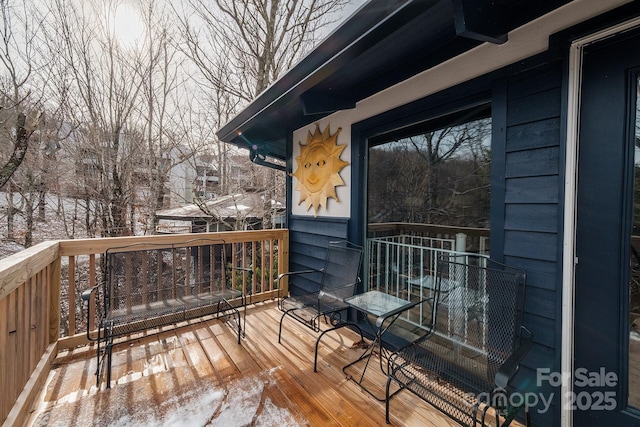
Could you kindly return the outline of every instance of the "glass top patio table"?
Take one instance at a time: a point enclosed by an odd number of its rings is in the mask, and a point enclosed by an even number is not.
[[[365,374],[374,351],[377,346],[377,352],[380,358],[380,368],[382,372],[386,374],[383,362],[385,355],[385,350],[382,344],[383,335],[402,313],[423,301],[411,301],[404,299],[379,291],[369,291],[344,299],[345,303],[364,314],[365,319],[375,334],[374,340],[370,343],[360,357],[343,367],[343,371],[348,378],[356,382],[364,390],[379,401],[384,401],[386,398],[375,394],[371,388],[365,386]],[[346,370],[364,360],[364,367],[359,375],[355,377],[349,374]],[[377,318],[374,326],[367,315],[375,316]],[[396,390],[390,397],[396,394],[400,390]]]
[[[387,317],[393,314],[398,310],[403,311],[402,309],[406,306],[408,308],[416,304],[415,303],[380,291],[370,291],[344,299],[344,302],[364,313],[379,317]]]

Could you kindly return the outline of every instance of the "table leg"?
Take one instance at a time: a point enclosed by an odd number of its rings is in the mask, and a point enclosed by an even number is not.
[[[379,347],[381,351],[380,337],[377,333],[375,338],[360,356],[360,357],[343,367],[343,371],[347,377],[357,383],[359,386],[373,397],[379,401],[385,401],[385,396],[381,397],[375,395],[373,391],[366,387],[364,383],[365,375],[374,352],[375,348]],[[358,378],[355,377],[347,372],[347,369],[365,360],[364,367]],[[381,366],[382,368],[382,361],[380,361]]]

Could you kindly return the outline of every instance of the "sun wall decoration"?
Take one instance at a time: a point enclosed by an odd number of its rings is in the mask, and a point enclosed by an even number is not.
[[[337,145],[337,140],[341,127],[331,136],[329,124],[322,133],[316,123],[314,133],[308,132],[306,146],[300,142],[300,155],[296,157],[297,169],[293,174],[297,179],[296,190],[300,192],[299,205],[306,201],[306,211],[314,207],[314,217],[317,217],[319,208],[327,209],[327,199],[332,198],[339,202],[335,187],[346,185],[338,173],[350,163],[341,160],[340,156],[347,145]]]

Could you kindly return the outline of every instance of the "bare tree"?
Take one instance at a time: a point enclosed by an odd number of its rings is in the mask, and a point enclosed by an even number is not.
[[[7,144],[13,146],[5,152],[11,152],[0,169],[0,188],[4,187],[7,182],[15,172],[25,158],[30,138],[37,125],[39,113],[32,110],[29,105],[32,97],[28,87],[28,83],[33,71],[34,32],[38,29],[39,23],[31,17],[30,11],[25,3],[13,5],[9,0],[0,0],[0,9],[2,24],[0,31],[0,58],[2,78],[0,85],[0,101],[3,114],[1,120],[8,137]]]
[[[385,143],[370,150],[369,171],[369,217],[371,222],[384,222],[391,221],[468,226],[484,226],[488,220],[489,204],[490,152],[489,139],[491,126],[489,119],[480,119],[421,133]]]
[[[179,20],[184,38],[184,51],[199,72],[196,82],[208,96],[208,101],[212,107],[210,117],[216,129],[226,123],[238,109],[252,100],[307,53],[317,41],[321,31],[333,22],[333,18],[350,0],[273,0],[267,1],[239,0],[189,0],[188,5],[180,9],[173,5]],[[265,204],[265,226],[270,225],[269,206],[278,191],[273,185],[283,185],[284,179],[278,179],[284,173],[268,170],[263,197]],[[233,192],[226,164],[229,156],[227,146],[216,139],[221,185],[226,192]]]
[[[148,230],[154,234],[158,224],[156,212],[162,208],[167,191],[166,184],[173,160],[167,154],[172,152],[177,145],[175,133],[168,127],[176,123],[167,116],[177,112],[175,94],[181,83],[178,74],[181,66],[171,30],[170,17],[152,0],[139,1],[140,8],[143,13],[146,30],[146,40],[141,50],[146,51],[146,55],[140,56],[141,63],[138,69],[144,72],[140,77],[142,81],[142,96],[145,108],[141,108],[142,116],[144,120],[149,184],[149,203],[144,204],[148,207],[149,225]]]
[[[40,46],[38,37],[43,19],[33,4],[26,2],[11,2],[7,0],[0,0],[0,11],[2,22],[0,30],[0,144],[1,148],[0,187],[8,189],[7,204],[7,238],[13,239],[14,215],[19,212],[24,215],[26,222],[24,244],[31,247],[34,216],[36,209],[40,214],[40,218],[44,219],[44,203],[50,168],[47,167],[47,158],[56,150],[44,145],[47,141],[42,90],[38,90],[37,76],[43,71],[38,65]]]
[[[189,55],[211,87],[229,94],[246,102],[250,101],[302,57],[317,41],[318,33],[331,22],[332,13],[340,10],[350,1],[346,0],[298,1],[290,0],[255,1],[251,0],[217,0],[213,2],[202,0],[189,0],[190,7],[179,14]],[[229,71],[221,75],[219,69]]]
[[[0,185],[9,191],[7,212],[10,223],[13,213],[21,211],[28,223],[44,218],[45,197],[50,190],[56,191],[61,215],[69,208],[73,213],[64,218],[68,237],[75,236],[76,221],[83,221],[89,236],[135,234],[139,216],[149,215],[148,230],[156,230],[156,212],[164,206],[168,190],[166,185],[172,167],[184,162],[194,169],[203,163],[197,156],[206,151],[215,155],[219,194],[230,194],[244,187],[262,191],[265,212],[283,186],[284,176],[250,165],[252,172],[239,180],[233,177],[229,148],[214,137],[217,129],[307,52],[315,41],[319,30],[329,23],[329,12],[338,10],[350,0],[278,0],[266,2],[219,0],[213,2],[190,0],[181,11],[173,3],[141,0],[126,3],[138,5],[148,31],[136,46],[125,46],[114,32],[114,14],[124,0],[43,0],[39,2],[0,0],[3,26],[0,30],[0,153]],[[62,202],[65,195],[76,198],[72,208]],[[180,195],[186,202],[191,200],[188,194]]]
[[[148,72],[140,69],[142,62],[137,59],[138,51],[121,45],[113,32],[112,22],[118,1],[83,2],[79,5],[62,0],[52,0],[51,6],[47,40],[55,45],[51,50],[57,49],[60,57],[59,66],[64,67],[56,74],[70,81],[68,97],[74,101],[69,110],[70,120],[84,124],[81,133],[85,142],[78,149],[82,157],[77,160],[92,167],[85,171],[97,175],[84,177],[92,186],[87,195],[95,199],[95,208],[103,234],[111,236],[132,234],[133,226],[129,215],[135,194],[132,182],[134,169],[139,163],[141,136],[136,130],[141,123],[136,108],[140,103],[143,83],[140,77]]]

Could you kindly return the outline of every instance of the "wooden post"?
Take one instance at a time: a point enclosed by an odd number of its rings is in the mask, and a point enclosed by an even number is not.
[[[76,291],[75,284],[75,256],[69,256],[68,259],[68,305],[69,309],[68,316],[68,336],[72,336],[76,333],[75,302],[75,295]]]
[[[265,290],[271,291],[275,290],[274,289],[274,279],[275,281],[274,273],[277,273],[274,268],[274,239],[270,239],[269,242],[269,270],[268,274],[269,284],[267,289]]]
[[[49,280],[48,278],[50,296],[49,313],[49,343],[51,344],[57,342],[60,336],[60,315],[61,309],[60,304],[61,282],[61,259],[59,256],[51,263],[49,270]],[[73,298],[73,296],[69,294],[69,298]]]
[[[279,239],[278,262],[278,274],[281,274],[287,272],[289,268],[289,235],[287,231],[286,237]],[[284,277],[280,284],[282,287],[281,295],[288,295],[288,278]]]
[[[92,288],[96,285],[96,271],[95,254],[89,254],[89,287]],[[96,327],[95,316],[87,318],[88,326],[89,330],[93,331]],[[91,294],[89,303],[90,307],[95,307],[96,302],[95,297],[95,292]]]

